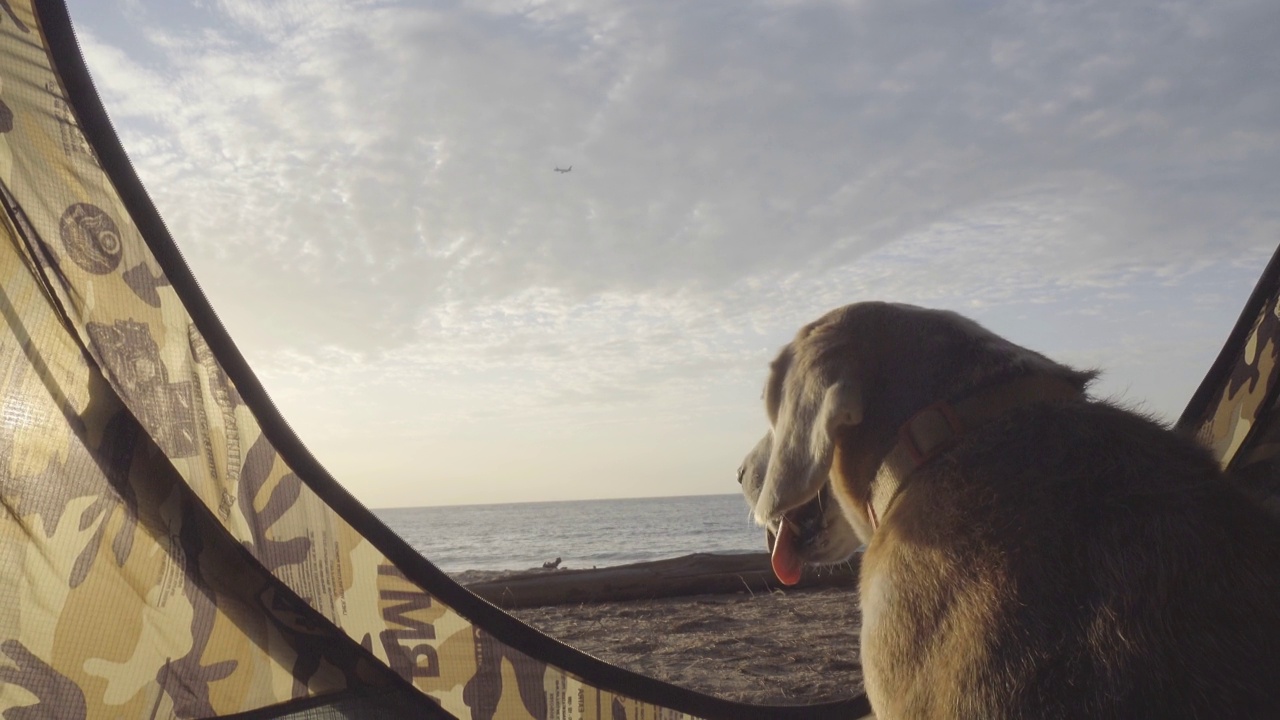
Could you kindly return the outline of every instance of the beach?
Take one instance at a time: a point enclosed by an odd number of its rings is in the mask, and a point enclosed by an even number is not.
[[[604,661],[641,674],[729,700],[759,704],[808,704],[850,698],[862,692],[858,647],[859,618],[856,591],[846,587],[820,588],[687,596],[632,601],[584,603],[509,610],[511,614],[539,630]],[[464,583],[478,576],[469,573],[460,578]]]
[[[809,704],[850,698],[861,694],[855,566],[807,569],[801,588],[782,588],[773,576],[762,531],[746,518],[741,494],[724,495],[389,509],[378,511],[379,518],[457,581],[539,631],[613,665],[724,699],[757,704]],[[521,590],[523,602],[513,602],[509,592],[485,593],[478,586],[496,583]],[[733,558],[744,553],[757,555],[754,564],[739,565]],[[643,588],[644,599],[627,599],[622,591]],[[528,598],[530,589],[543,591],[549,602]],[[575,589],[563,583],[576,577],[584,581]],[[625,580],[616,574],[627,569],[638,574]]]

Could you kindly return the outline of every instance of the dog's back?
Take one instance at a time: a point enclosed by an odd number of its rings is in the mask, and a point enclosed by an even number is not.
[[[1212,458],[1202,448],[1146,419],[1102,402],[1029,404],[964,436],[954,448],[919,470],[902,490],[862,561],[863,648],[868,687],[883,718],[1251,718],[1280,716],[1280,524],[1224,480]]]

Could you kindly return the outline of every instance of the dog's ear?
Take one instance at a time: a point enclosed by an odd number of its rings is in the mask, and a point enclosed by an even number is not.
[[[761,493],[766,473],[773,442],[773,434],[770,430],[757,443],[745,457],[738,470],[738,481],[741,486],[750,506],[754,506]]]
[[[800,505],[815,496],[827,479],[834,452],[834,438],[840,428],[862,423],[864,409],[861,383],[849,373],[823,388],[812,376],[805,378],[788,377],[788,386],[784,389],[773,431],[773,441],[759,501],[756,506],[756,519],[761,522]]]

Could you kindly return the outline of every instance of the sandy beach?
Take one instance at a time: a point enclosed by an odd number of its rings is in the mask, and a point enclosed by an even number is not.
[[[600,659],[633,671],[725,699],[760,704],[809,704],[853,697],[862,691],[858,651],[858,616],[856,592],[845,587],[688,596],[641,601],[587,603],[512,610],[511,614],[539,630]],[[477,577],[469,572],[462,582]]]

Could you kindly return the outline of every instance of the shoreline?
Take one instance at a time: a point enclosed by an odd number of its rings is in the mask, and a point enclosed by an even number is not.
[[[856,585],[858,563],[851,562],[825,567],[809,567],[803,571],[797,584],[785,586],[775,576],[769,555],[759,552],[725,554],[696,553],[670,558],[585,570],[546,568],[488,579],[474,572],[465,577],[466,588],[503,609],[598,602],[657,599],[681,596],[768,592],[772,590],[796,590],[814,587],[848,587]]]

